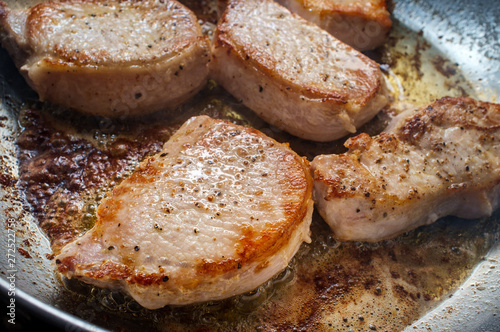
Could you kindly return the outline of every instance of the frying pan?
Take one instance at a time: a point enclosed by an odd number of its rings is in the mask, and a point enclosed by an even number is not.
[[[0,166],[0,219],[2,223],[2,235],[0,239],[0,285],[2,297],[8,305],[15,298],[17,318],[20,319],[23,312],[39,317],[62,329],[69,331],[98,331],[103,329],[132,331],[145,328],[142,322],[134,320],[134,315],[112,316],[94,305],[84,304],[86,300],[69,293],[56,276],[50,257],[51,251],[49,242],[30,213],[24,210],[23,197],[16,186],[16,180],[19,176],[15,140],[22,129],[18,121],[19,111],[26,101],[35,100],[37,95],[28,88],[4,50],[0,50],[0,155],[2,159]],[[405,31],[421,38],[443,57],[468,82],[462,92],[478,99],[496,102],[500,92],[500,2],[485,0],[478,1],[456,0],[394,0],[392,15],[396,31],[403,40]],[[405,331],[500,331],[500,251],[499,230],[500,216],[498,212],[485,223],[490,239],[487,252],[462,283],[438,305],[407,327]],[[406,102],[426,102],[425,97],[412,100],[405,98],[405,89],[418,88],[408,82],[401,83],[401,106]],[[447,84],[438,88],[437,94],[456,93],[455,86]],[[452,223],[459,222],[465,233],[470,223],[463,223],[455,218],[448,218],[445,222]],[[34,1],[18,1],[16,5],[21,5]],[[3,313],[8,314],[11,310],[4,307]],[[407,49],[407,53],[422,51]],[[4,322],[11,316],[3,316]],[[82,304],[74,303],[76,298]],[[13,248],[22,250],[8,250]]]

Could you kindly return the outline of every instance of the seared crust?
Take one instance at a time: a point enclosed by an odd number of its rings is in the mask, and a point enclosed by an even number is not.
[[[340,40],[361,51],[370,50],[381,46],[386,40],[391,28],[392,24],[385,0],[282,0],[278,0],[278,2],[309,21],[314,23],[321,27]]]
[[[41,99],[86,113],[108,116],[123,116],[148,113],[165,108],[174,108],[192,96],[206,84],[210,54],[208,37],[203,36],[195,15],[188,9],[176,1],[132,0],[123,1],[113,0],[105,2],[94,0],[66,0],[44,2],[24,11],[9,11],[4,4],[0,13],[0,22],[3,28],[2,44],[10,53],[28,82],[38,93]]]
[[[348,140],[345,145],[350,149],[346,154],[317,156],[312,163],[315,181],[314,198],[320,213],[340,240],[377,241],[393,237],[422,225],[431,223],[443,216],[452,215],[464,218],[476,218],[491,215],[500,203],[500,105],[478,101],[468,98],[447,98],[441,99],[426,107],[405,112],[394,119],[384,133],[374,137],[362,134]]]
[[[367,57],[339,41],[316,26],[291,13],[285,8],[269,0],[231,1],[219,23],[214,37],[213,56],[211,67],[211,76],[266,121],[298,137],[319,141],[328,141],[344,136],[373,117],[387,102],[387,93],[384,79],[377,64]]]
[[[312,180],[307,161],[297,155],[286,146],[271,139],[256,130],[201,116],[190,120],[166,143],[163,151],[143,162],[131,176],[117,187],[99,206],[95,226],[81,238],[65,246],[56,260],[59,272],[68,277],[75,277],[99,286],[122,288],[146,308],[158,308],[168,304],[183,304],[224,298],[251,290],[272,277],[286,266],[303,241],[309,241],[309,227],[312,216]]]

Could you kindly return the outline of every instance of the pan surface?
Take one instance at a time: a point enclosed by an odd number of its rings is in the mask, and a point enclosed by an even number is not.
[[[46,126],[91,141],[108,140],[113,130],[126,130],[128,124],[104,123],[106,119],[88,120],[85,129],[74,124],[77,120],[63,110],[54,110],[37,102],[37,96],[25,83],[3,48],[0,53],[0,219],[2,226],[0,265],[0,289],[8,304],[14,298],[19,315],[22,309],[69,331],[110,329],[118,331],[157,330],[256,330],[290,330],[294,328],[309,330],[499,331],[500,322],[500,211],[490,218],[471,221],[445,217],[433,225],[421,228],[397,239],[376,245],[338,243],[328,233],[323,221],[316,215],[313,224],[313,244],[302,248],[287,270],[254,292],[230,300],[183,308],[168,308],[154,312],[144,310],[119,293],[102,291],[76,282],[59,279],[55,273],[49,240],[39,227],[35,214],[26,207],[26,194],[17,181],[24,174],[17,157],[22,152],[26,161],[37,156],[36,152],[20,149],[17,142],[41,113],[57,120]],[[394,27],[386,47],[368,54],[381,64],[394,96],[392,106],[363,129],[373,135],[382,128],[391,113],[409,107],[425,104],[443,96],[468,96],[497,103],[500,92],[500,2],[455,0],[395,0],[392,9]],[[253,126],[280,141],[288,141],[298,153],[310,158],[316,154],[342,151],[342,141],[319,144],[298,140],[262,122],[213,83],[183,109],[183,115],[159,114],[176,125],[165,125],[166,136],[191,115],[206,114]],[[345,280],[334,280],[333,268],[341,269]],[[434,255],[416,263],[410,260],[421,253]],[[309,260],[319,273],[314,277],[307,273]],[[13,6],[23,6],[36,1],[6,1]],[[144,118],[144,129],[157,118]],[[348,259],[357,261],[353,266],[343,262]]]

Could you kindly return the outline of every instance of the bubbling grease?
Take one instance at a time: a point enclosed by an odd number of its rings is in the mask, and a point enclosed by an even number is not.
[[[490,218],[473,221],[456,220],[450,217],[433,225],[410,232],[396,239],[373,244],[337,242],[328,232],[328,228],[319,216],[315,215],[312,228],[313,242],[309,245],[304,245],[285,270],[253,291],[224,300],[178,307],[170,306],[153,311],[142,308],[131,298],[118,291],[98,288],[73,280],[64,279],[67,288],[79,294],[84,294],[90,302],[100,306],[105,313],[128,316],[143,322],[154,322],[155,328],[172,331],[192,331],[204,328],[211,330],[297,330],[318,331],[401,330],[448,296],[466,277],[495,240],[495,232],[500,231],[499,223]]]

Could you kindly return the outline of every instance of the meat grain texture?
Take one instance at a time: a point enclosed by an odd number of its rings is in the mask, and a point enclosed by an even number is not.
[[[315,141],[330,141],[354,132],[361,125],[373,118],[388,102],[387,91],[384,78],[377,63],[351,47],[341,42],[317,26],[292,13],[284,7],[271,0],[251,0],[245,1],[235,0],[229,2],[217,26],[214,37],[213,58],[210,68],[212,78],[267,122],[298,137]]]
[[[93,285],[124,290],[145,308],[154,309],[170,304],[179,305],[226,298],[252,290],[285,268],[304,240],[308,243],[313,209],[312,190],[313,185],[308,162],[292,151],[287,145],[281,144],[255,130],[205,116],[191,118],[167,143],[161,152],[141,163],[133,174],[114,189],[98,207],[96,225],[80,238],[66,245],[56,259],[58,271],[68,278],[78,278]]]
[[[10,10],[5,3],[0,1],[0,23],[2,44],[8,51],[28,83],[38,94],[41,100],[89,114],[113,117],[121,117],[149,113],[162,109],[174,108],[196,94],[207,83],[210,54],[210,44],[208,38],[204,36],[194,14],[177,1],[131,0],[122,1],[68,0],[43,2],[25,10]]]
[[[372,50],[384,44],[389,34],[392,24],[385,0],[278,0],[278,2],[300,16],[311,22],[316,24],[343,42],[361,51]]]
[[[340,155],[321,155],[316,157],[311,164],[314,174],[314,198],[319,212],[340,240],[365,241],[373,242],[390,238],[423,225],[429,224],[444,216],[453,215],[462,218],[477,218],[491,215],[500,203],[500,105],[466,98],[454,98],[446,97],[420,109],[406,111],[395,117],[383,133],[373,138],[364,133],[349,139],[345,144],[349,151]]]

